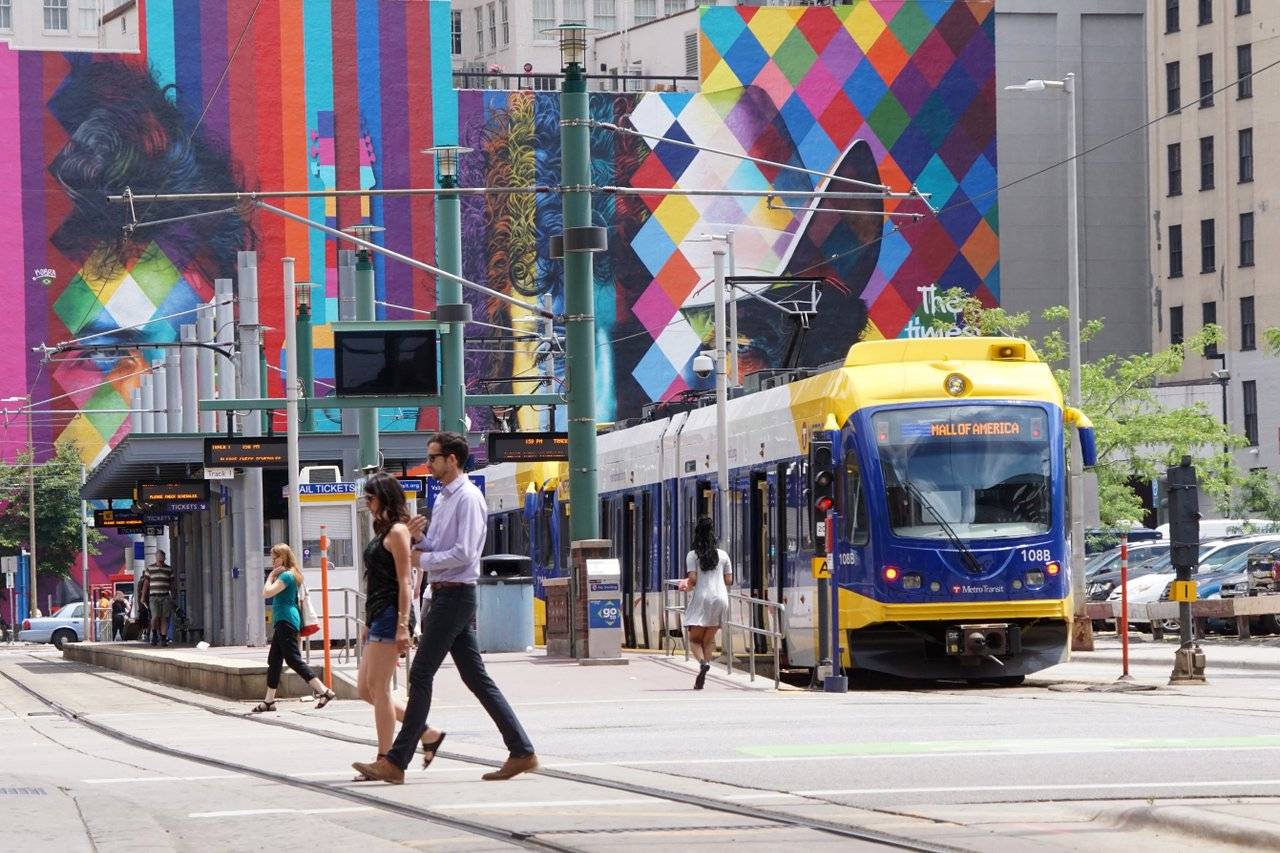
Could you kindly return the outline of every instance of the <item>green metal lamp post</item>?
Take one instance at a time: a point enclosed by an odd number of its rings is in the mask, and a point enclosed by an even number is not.
[[[311,285],[308,281],[295,285],[296,311],[295,324],[298,353],[298,378],[300,382],[300,396],[306,400],[300,423],[300,430],[306,432],[314,431],[314,414],[311,402],[314,398],[313,338],[311,316]]]
[[[464,341],[465,323],[470,319],[470,307],[463,302],[461,285],[458,281],[439,276],[437,280],[437,308],[435,315],[439,323],[441,359],[440,426],[442,430],[466,434]],[[440,269],[458,276],[462,274],[461,245],[460,196],[455,193],[443,193],[436,198],[436,234],[437,262]],[[458,188],[458,156],[473,149],[456,146],[438,146],[421,151],[435,156],[440,187],[446,190]]]
[[[563,235],[556,243],[564,257],[565,318],[567,362],[569,489],[572,508],[570,529],[573,541],[599,538],[596,441],[594,288],[592,252],[605,249],[605,229],[592,227],[589,110],[585,71],[588,28],[580,24],[563,24],[550,31],[558,35],[564,76],[560,99]]]
[[[375,312],[376,294],[372,253],[366,248],[362,247],[357,250],[357,261],[354,274],[356,319],[360,321],[372,321],[376,319]],[[358,463],[360,468],[365,470],[380,467],[379,409],[360,409],[358,415]],[[342,230],[368,242],[374,233],[384,231],[382,227],[369,224],[360,224]]]

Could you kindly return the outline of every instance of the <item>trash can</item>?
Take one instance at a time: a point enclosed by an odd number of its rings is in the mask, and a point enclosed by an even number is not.
[[[476,621],[477,639],[481,652],[523,652],[533,644],[533,577],[532,560],[526,555],[502,554],[483,557],[481,561],[481,574],[477,583],[477,610]]]

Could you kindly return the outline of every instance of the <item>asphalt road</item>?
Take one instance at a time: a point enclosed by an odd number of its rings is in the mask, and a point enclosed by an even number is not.
[[[372,748],[328,737],[371,738],[370,710],[358,702],[337,702],[317,713],[308,703],[286,702],[275,718],[313,731],[267,726],[174,701],[179,699],[239,712],[246,707],[71,664],[48,649],[0,651],[0,671],[94,722],[205,760],[200,762],[125,744],[56,715],[6,678],[0,678],[0,811],[17,816],[0,826],[0,850],[251,850],[284,845],[316,850],[434,848],[472,850],[507,848],[510,843],[340,796],[351,791],[489,827],[529,833],[574,850],[802,845],[830,849],[888,849],[769,819],[703,809],[690,800],[698,797],[972,850],[1127,850],[1168,843],[1200,849],[1231,849],[1223,824],[1249,825],[1280,809],[1280,694],[1275,673],[1238,674],[1207,689],[1118,693],[1086,692],[1082,686],[864,691],[842,695],[752,690],[716,675],[701,694],[688,690],[689,672],[668,661],[641,659],[603,675],[513,658],[493,661],[490,672],[509,693],[547,768],[673,792],[667,799],[540,775],[497,784],[477,780],[484,767],[443,756],[427,773],[412,772],[404,787],[350,784],[349,761],[370,758]],[[439,678],[433,722],[450,732],[446,752],[477,760],[501,760],[500,742],[488,719],[446,668]],[[1162,807],[1210,817],[1200,823],[1144,821]],[[305,790],[267,777],[277,773],[311,784]]]

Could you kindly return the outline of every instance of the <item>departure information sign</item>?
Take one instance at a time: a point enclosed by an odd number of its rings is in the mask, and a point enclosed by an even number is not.
[[[139,482],[138,487],[138,501],[149,504],[160,503],[178,503],[183,504],[208,502],[208,483],[204,480],[183,480],[168,482]]]
[[[489,432],[487,436],[488,462],[491,464],[501,462],[517,462],[568,461],[568,434],[563,432],[545,432],[541,433],[519,432]]]
[[[894,412],[874,417],[873,424],[879,443],[894,441],[923,442],[942,440],[1005,440],[1038,441],[1046,437],[1046,421],[1044,415],[1029,408],[1019,410],[1013,407],[994,407],[989,411],[974,411],[972,407],[964,413],[948,416],[921,416],[906,412]]]
[[[112,528],[124,532],[139,532],[143,530],[145,522],[143,516],[136,514],[131,510],[94,510],[94,528]]]
[[[204,462],[207,467],[287,467],[287,438],[281,437],[240,437],[236,438],[216,437],[205,437],[204,442]]]

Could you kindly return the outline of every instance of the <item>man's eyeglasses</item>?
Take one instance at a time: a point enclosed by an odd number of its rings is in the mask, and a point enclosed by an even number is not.
[[[443,458],[447,455],[444,453],[429,453],[425,456],[429,464],[432,461],[437,458]]]

